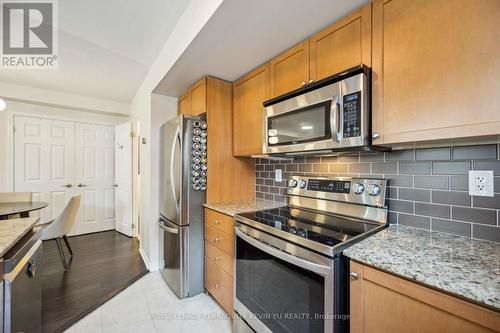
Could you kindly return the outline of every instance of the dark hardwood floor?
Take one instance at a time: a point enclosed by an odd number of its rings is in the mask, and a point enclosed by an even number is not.
[[[147,270],[138,251],[138,241],[114,231],[109,231],[68,238],[74,253],[68,271],[64,272],[55,241],[47,241],[43,243],[43,267],[42,277],[43,281],[42,302],[42,332],[61,332],[145,274]],[[69,254],[63,242],[66,258],[69,258]]]

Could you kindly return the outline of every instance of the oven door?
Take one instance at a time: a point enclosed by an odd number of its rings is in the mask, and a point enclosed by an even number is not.
[[[234,308],[240,317],[244,320],[257,332],[327,332],[334,332],[334,323],[333,319],[334,307],[334,260],[314,253],[244,225],[237,224],[235,229]]]

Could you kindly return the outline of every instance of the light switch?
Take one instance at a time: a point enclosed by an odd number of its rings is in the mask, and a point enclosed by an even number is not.
[[[478,196],[483,196],[494,197],[494,175],[493,171],[469,171],[469,195]]]
[[[282,182],[282,169],[275,169],[275,181],[278,182]]]

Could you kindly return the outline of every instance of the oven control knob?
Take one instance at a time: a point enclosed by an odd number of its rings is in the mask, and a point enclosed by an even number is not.
[[[297,180],[293,179],[291,179],[289,183],[289,185],[292,189],[293,188],[297,187],[298,183]]]
[[[306,187],[306,181],[304,180],[300,180],[299,185],[300,188],[303,189]]]
[[[298,230],[297,234],[302,237],[306,237],[306,231],[302,229],[298,229]]]
[[[363,193],[365,188],[364,189],[364,185],[358,183],[354,185],[354,193],[358,194],[362,194]]]
[[[380,186],[373,184],[369,187],[368,192],[371,196],[375,196],[379,195],[381,190],[380,187]]]

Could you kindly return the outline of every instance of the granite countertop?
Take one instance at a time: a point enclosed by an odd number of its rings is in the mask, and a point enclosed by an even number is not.
[[[284,203],[277,202],[259,199],[254,200],[245,200],[228,202],[204,204],[204,207],[208,208],[221,213],[234,217],[235,214],[241,213],[262,210],[276,208],[286,206],[286,204]]]
[[[489,241],[478,240],[432,231],[397,225],[393,225],[346,249],[344,254],[354,260],[417,282],[479,303],[500,310],[500,243]]]
[[[0,257],[2,257],[25,235],[30,231],[39,220],[39,218],[33,217],[28,218],[10,219],[4,220],[0,220]]]

